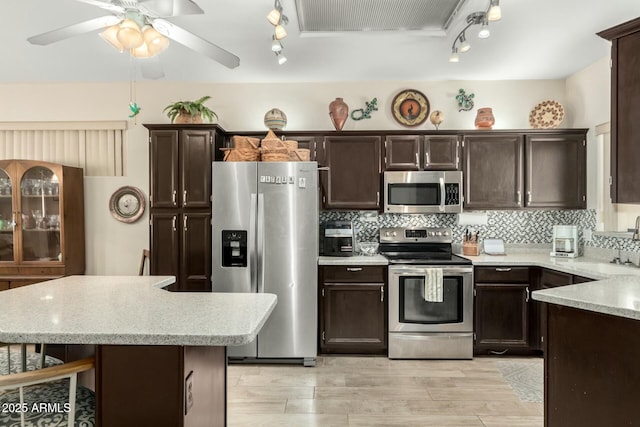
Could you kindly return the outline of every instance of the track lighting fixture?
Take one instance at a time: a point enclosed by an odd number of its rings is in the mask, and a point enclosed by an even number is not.
[[[276,55],[279,64],[281,65],[287,61],[287,59],[282,52],[284,50],[280,40],[284,39],[287,35],[286,29],[284,27],[288,22],[287,16],[283,14],[283,9],[280,0],[275,0],[273,9],[267,14],[267,19],[274,27],[274,32],[272,39],[271,49]]]
[[[487,11],[480,11],[469,14],[466,18],[467,25],[459,32],[453,42],[449,62],[459,62],[459,58],[458,53],[464,53],[470,50],[471,47],[467,39],[467,30],[474,25],[481,25],[481,28],[478,33],[478,38],[484,39],[490,37],[489,23],[501,19],[501,12],[499,4],[499,0],[491,0]]]

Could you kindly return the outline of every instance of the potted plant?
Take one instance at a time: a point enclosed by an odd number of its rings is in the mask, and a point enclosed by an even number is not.
[[[167,106],[162,112],[166,112],[172,123],[202,123],[203,119],[207,119],[211,123],[215,117],[217,119],[217,114],[203,104],[212,97],[209,96],[205,96],[194,101],[181,101],[173,103]]]

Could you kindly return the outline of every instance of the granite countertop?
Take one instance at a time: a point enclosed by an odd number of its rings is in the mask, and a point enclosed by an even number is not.
[[[277,297],[271,294],[171,292],[161,289],[175,281],[174,276],[71,276],[0,292],[0,342],[20,343],[87,344],[143,345],[224,346],[242,345],[253,341],[276,305]]]

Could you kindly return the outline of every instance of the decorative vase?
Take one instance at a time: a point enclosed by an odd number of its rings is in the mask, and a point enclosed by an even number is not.
[[[198,114],[192,115],[185,111],[186,112],[180,112],[176,117],[174,121],[174,123],[179,124],[202,123],[203,122],[201,114]]]
[[[265,114],[264,119],[264,123],[267,128],[271,130],[281,130],[285,128],[287,123],[287,118],[285,113],[281,110],[277,108],[272,108]]]
[[[494,116],[492,112],[492,108],[484,107],[486,108],[479,108],[475,120],[475,125],[477,129],[482,129],[491,130],[495,122]]]
[[[341,131],[348,117],[349,109],[348,105],[343,101],[343,98],[337,98],[329,104],[329,114],[336,130]]]

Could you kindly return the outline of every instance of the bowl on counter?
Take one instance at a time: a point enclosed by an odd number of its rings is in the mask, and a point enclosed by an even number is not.
[[[377,242],[360,242],[358,246],[360,252],[364,255],[368,256],[372,256],[376,255],[378,251],[379,243]]]

